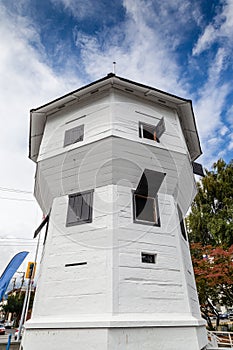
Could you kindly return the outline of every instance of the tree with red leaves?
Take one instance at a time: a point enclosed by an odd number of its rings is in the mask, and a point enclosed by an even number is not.
[[[233,303],[233,245],[226,249],[218,246],[214,247],[210,245],[206,246],[202,246],[201,243],[191,243],[191,251],[199,299],[201,306],[201,310],[207,321],[210,328],[213,328],[209,317],[209,313],[217,310],[212,305],[223,305],[232,307]],[[218,313],[216,312],[217,322],[217,327],[219,323]]]

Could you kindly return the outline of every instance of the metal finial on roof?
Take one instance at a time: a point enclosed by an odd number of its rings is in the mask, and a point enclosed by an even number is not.
[[[117,62],[113,61],[113,73],[116,74],[116,63]]]

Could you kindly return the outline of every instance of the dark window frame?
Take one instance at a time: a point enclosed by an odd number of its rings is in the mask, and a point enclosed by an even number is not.
[[[66,147],[76,143],[79,142],[83,141],[84,137],[84,124],[77,126],[70,129],[65,130],[64,141],[63,147]],[[76,131],[78,135],[76,137],[75,133]]]
[[[141,263],[146,264],[156,264],[157,260],[157,255],[156,253],[142,252],[141,253]],[[145,261],[149,258],[153,258],[151,260],[153,261]]]
[[[87,190],[89,191],[77,192],[79,193],[70,194],[68,198],[68,205],[67,212],[66,225],[67,227],[79,225],[87,223],[91,223],[93,218],[93,194],[94,190]],[[80,197],[79,202],[81,199],[81,217],[83,213],[83,205],[85,206],[85,210],[89,212],[85,214],[88,214],[86,218],[79,217],[75,214],[78,212],[78,208],[76,207],[74,208],[74,203],[76,198],[76,205],[77,203],[77,197]],[[88,204],[83,197],[89,195],[88,202],[89,200]],[[76,220],[72,220],[71,217],[76,215]],[[73,208],[76,210],[74,212]]]
[[[135,193],[135,190],[132,190],[133,202],[133,221],[134,223],[146,225],[159,227],[161,226],[160,219],[159,209],[158,200],[158,195],[157,195],[154,197],[149,197],[151,196]],[[137,218],[136,213],[137,205],[135,197],[137,196],[145,198],[153,199],[154,203],[154,208],[157,220],[155,221],[151,221],[139,219]]]
[[[185,240],[186,242],[187,240],[187,234],[184,222],[184,220],[182,212],[178,204],[177,206],[178,216],[179,220],[180,228],[182,236]]]

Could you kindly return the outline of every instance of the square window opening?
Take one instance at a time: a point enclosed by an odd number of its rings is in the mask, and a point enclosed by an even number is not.
[[[70,226],[92,222],[93,200],[93,191],[94,190],[90,191],[74,194],[69,195],[67,218],[66,226]]]
[[[155,264],[157,259],[157,254],[148,253],[144,252],[142,252],[141,255],[141,262],[144,263]]]

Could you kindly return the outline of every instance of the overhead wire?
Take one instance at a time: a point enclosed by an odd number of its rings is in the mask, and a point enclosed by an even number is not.
[[[25,246],[32,247],[36,245],[37,243],[33,241],[33,238],[18,237],[4,237],[0,236],[0,246],[9,246],[7,247],[16,246]],[[6,187],[0,187],[0,191],[4,192],[13,193],[21,195],[32,195],[33,193],[32,191],[28,191],[23,189],[19,189]],[[35,199],[18,198],[12,197],[4,197],[0,196],[0,200],[22,201],[25,202],[35,202]]]
[[[30,194],[34,193],[33,192],[25,190],[10,188],[4,187],[0,187],[0,191],[14,192],[19,193]]]
[[[5,192],[14,193],[24,195],[32,195],[33,193],[33,192],[22,189],[18,189],[5,187],[0,187],[0,191]],[[9,197],[4,197],[0,196],[0,199],[6,200],[21,201],[29,202],[33,202],[36,200],[32,199],[21,198]]]
[[[30,202],[34,202],[35,200],[34,199],[30,200],[26,199],[18,198],[2,197],[0,195],[0,199],[8,200],[21,201]]]

